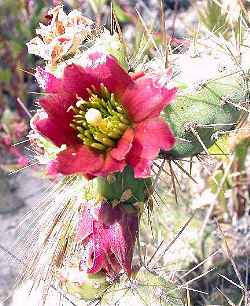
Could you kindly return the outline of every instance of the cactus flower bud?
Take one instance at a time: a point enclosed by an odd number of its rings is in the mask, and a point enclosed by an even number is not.
[[[93,206],[92,200],[83,205],[82,217],[78,227],[78,239],[86,249],[86,253],[80,264],[81,268],[91,274],[94,273],[102,272],[111,277],[115,277],[123,268],[129,276],[131,273],[131,265],[135,241],[138,230],[138,216],[136,211],[127,210],[125,205],[119,205],[113,208],[109,203],[103,202]]]

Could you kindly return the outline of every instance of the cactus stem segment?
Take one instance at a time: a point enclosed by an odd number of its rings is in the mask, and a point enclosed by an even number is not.
[[[172,167],[171,160],[168,161],[168,162],[171,175],[171,179],[173,187],[173,188],[175,199],[176,204],[178,204],[177,187],[176,189],[175,178],[178,183],[178,181],[175,175],[174,171]]]
[[[191,127],[190,129],[191,131],[197,139],[208,156],[209,155],[210,155],[209,151],[208,150],[201,138],[199,134],[195,129]]]
[[[241,105],[243,104],[238,103],[238,104],[233,102],[229,97],[224,96],[220,96],[213,90],[208,86],[204,82],[203,87],[205,87],[207,89],[217,97],[221,102],[222,106],[226,104],[229,104],[236,108],[236,109],[246,111],[248,114],[249,112],[249,110],[243,106]]]
[[[235,107],[235,108],[246,112],[249,113],[249,111],[246,107],[242,106],[242,102],[241,104],[237,104],[231,101],[229,98],[225,97],[222,97],[220,98],[222,103],[225,104],[230,104]]]

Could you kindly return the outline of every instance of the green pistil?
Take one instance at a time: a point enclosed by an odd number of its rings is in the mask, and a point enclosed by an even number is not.
[[[105,86],[102,85],[98,93],[94,87],[87,90],[91,97],[86,101],[81,99],[77,102],[75,107],[72,108],[74,113],[70,126],[77,132],[77,137],[86,145],[94,149],[101,151],[106,151],[115,146],[118,140],[120,139],[124,132],[131,124],[126,112],[122,106],[117,100],[114,94],[110,93]]]

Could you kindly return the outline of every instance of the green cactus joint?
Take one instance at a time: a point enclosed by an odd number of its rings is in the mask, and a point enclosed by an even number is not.
[[[101,301],[103,305],[114,305],[114,301],[117,301],[117,305],[121,306],[136,305],[140,306],[143,305],[152,305],[173,306],[171,305],[180,306],[184,306],[184,294],[183,289],[180,289],[177,285],[172,282],[165,279],[163,277],[142,268],[138,272],[134,272],[130,280],[130,284],[125,286],[123,282],[115,284],[108,289],[103,296]]]
[[[65,280],[62,285],[63,289],[68,293],[74,296],[76,296],[80,299],[85,300],[92,300],[100,298],[104,293],[110,285],[111,284],[107,281],[105,273],[100,272],[95,274],[90,274],[86,273],[84,278],[84,282],[80,283],[76,281],[76,282],[71,281],[69,280]]]
[[[126,204],[133,204],[147,201],[151,193],[152,189],[152,182],[150,178],[144,179],[135,179],[134,176],[133,169],[127,166],[121,174],[120,172],[108,177],[96,177],[93,183],[95,192],[93,194],[97,195],[97,197],[106,199],[115,205],[117,203],[123,202]]]
[[[220,79],[208,81],[201,86],[195,93],[191,93],[177,97],[176,101],[167,107],[164,111],[163,117],[170,125],[177,139],[177,145],[167,154],[172,158],[181,158],[195,155],[209,148],[216,140],[216,133],[232,130],[238,122],[242,111],[241,103],[246,101],[246,90],[238,74],[221,77]]]

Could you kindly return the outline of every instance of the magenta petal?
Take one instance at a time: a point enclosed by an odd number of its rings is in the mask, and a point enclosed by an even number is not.
[[[160,118],[152,118],[138,124],[135,129],[135,136],[132,149],[130,151],[127,156],[127,160],[130,165],[134,168],[135,173],[135,177],[146,177],[150,175],[150,166],[152,162],[157,156],[160,150],[161,149],[165,150],[169,150],[173,147],[175,143],[175,139],[173,134],[171,130],[167,124]]]
[[[113,56],[98,52],[94,52],[96,53],[89,54],[84,68],[87,73],[92,77],[98,80],[99,84],[104,84],[110,92],[114,93],[118,96],[122,96],[125,90],[128,86],[133,84],[132,80],[128,73],[121,67],[117,61]]]
[[[36,69],[36,71],[35,76],[40,87],[47,93],[58,93],[61,89],[61,80],[57,78],[52,74],[48,72],[44,69],[43,68],[38,66]]]
[[[113,149],[112,149],[110,153],[113,158],[120,161],[121,160],[125,159],[126,156],[130,150],[132,146],[132,143],[134,138],[134,134],[133,129],[129,128],[130,129],[127,129],[121,138],[118,142],[116,147]]]
[[[130,166],[133,167],[134,171],[134,174],[135,178],[146,178],[150,177],[151,173],[152,160],[149,160],[140,158],[136,160],[134,159],[130,159]]]
[[[70,111],[70,107],[75,104],[75,101],[72,99],[73,98],[65,93],[63,95],[61,94],[57,94],[46,97],[39,100],[38,101],[39,105],[43,107],[43,108],[51,119],[58,125],[60,126],[64,126],[68,129],[69,125],[73,118],[73,113],[71,109]]]
[[[79,96],[85,99],[87,99],[89,96],[87,89],[91,89],[91,86],[95,86],[95,87],[99,88],[99,83],[97,79],[93,76],[86,72],[84,68],[78,65],[72,64],[64,68],[64,72],[62,81],[63,85],[62,86],[64,91],[71,94],[73,98],[74,97]]]
[[[136,80],[144,76],[145,76],[145,72],[141,71],[137,71],[139,72],[130,73],[130,75],[133,81],[134,80],[135,81]]]
[[[135,122],[140,122],[148,118],[152,118],[160,115],[160,113],[175,97],[177,89],[176,88],[168,89],[160,84],[160,77],[155,75],[150,76],[152,77],[145,76],[137,79],[134,84],[129,86],[125,92],[123,96],[121,101],[123,105],[126,109],[131,118]],[[168,75],[165,77],[168,79]]]
[[[86,253],[87,258],[86,262],[87,268],[88,273],[96,273],[103,269],[107,271],[111,271],[110,266],[107,259],[108,255],[108,245],[109,243],[107,239],[103,228],[103,224],[100,220],[99,213],[100,207],[95,207],[93,202],[85,203],[84,208],[83,214],[80,222],[78,226],[77,239],[85,245],[87,254]],[[81,267],[84,269],[85,267]]]
[[[57,169],[57,173],[60,173],[66,175],[77,174],[77,173],[85,175],[91,175],[96,172],[102,167],[104,162],[102,155],[94,151],[83,145],[80,145],[76,148],[69,148],[65,150],[58,153],[57,157],[52,163],[51,167],[53,166]]]
[[[138,150],[136,155],[140,155],[140,158],[150,159],[154,159],[162,148],[164,150],[169,150],[173,147],[175,143],[175,139],[173,133],[168,125],[164,121],[163,119],[159,118],[152,118],[138,124],[135,129],[135,142],[137,146],[137,150]]]
[[[77,139],[74,134],[74,130],[69,127],[68,128],[59,126],[53,121],[48,118],[41,119],[34,117],[32,123],[35,129],[43,136],[51,140],[55,145],[59,147],[64,144],[71,146],[71,145],[75,145],[79,143]]]
[[[84,209],[84,213],[85,217],[81,219],[81,221],[78,226],[77,236],[77,240],[80,241],[84,242],[88,242],[90,235],[92,235],[94,231],[93,223],[94,217],[95,219],[94,213],[95,215],[95,208],[90,205],[86,205],[86,206]]]
[[[129,215],[124,213],[119,221],[119,223],[114,226],[113,230],[113,234],[111,237],[111,251],[115,254],[118,261],[128,275],[131,275],[131,265],[133,254],[135,241],[138,230],[138,217],[134,215]],[[121,240],[117,239],[117,235],[123,237],[119,239]]]
[[[105,160],[103,165],[102,168],[97,171],[98,172],[92,173],[96,176],[106,176],[113,173],[118,172],[122,172],[124,169],[126,165],[126,164],[125,160],[117,160],[113,158],[112,157],[110,153],[107,153],[105,157]]]
[[[109,265],[108,265],[105,254],[103,246],[101,243],[95,240],[93,241],[95,242],[91,242],[91,249],[89,250],[87,266],[88,266],[87,272],[90,273],[97,273],[103,269],[107,270]]]
[[[88,254],[88,268],[87,273],[97,273],[102,270],[106,272],[110,277],[114,277],[121,271],[121,266],[114,255],[110,250],[110,240],[109,242],[110,237],[107,233],[103,227],[103,222],[94,222],[94,227],[93,236],[91,237],[87,247],[91,246],[91,253]]]

